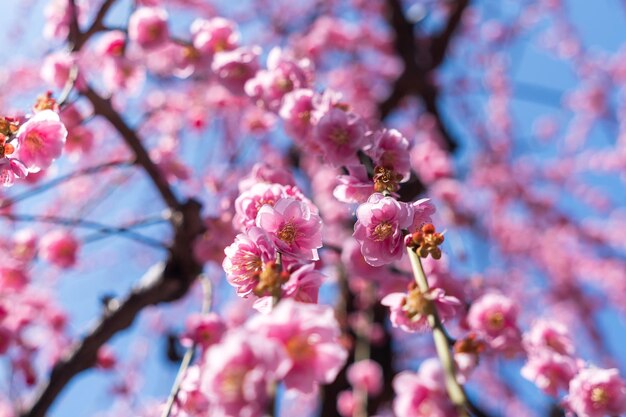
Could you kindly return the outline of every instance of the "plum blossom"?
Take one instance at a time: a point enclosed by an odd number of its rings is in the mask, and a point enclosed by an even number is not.
[[[367,359],[356,362],[349,366],[347,373],[347,378],[351,385],[355,388],[361,389],[371,395],[376,395],[380,393],[382,389],[383,379],[382,367],[375,361]]]
[[[528,361],[520,371],[523,377],[533,382],[542,390],[550,395],[556,396],[560,389],[566,389],[571,379],[576,375],[578,368],[576,362],[573,358],[556,353],[547,351],[540,351],[531,354]]]
[[[208,349],[203,360],[203,371],[200,384],[201,391],[205,393],[211,406],[215,408],[215,415],[226,416],[240,416],[259,417],[263,415],[270,397],[270,390],[273,383],[284,376],[291,364],[281,345],[271,338],[265,337],[257,332],[247,332],[243,330],[235,330],[227,333],[223,340]]]
[[[244,86],[246,82],[254,76],[259,69],[258,58],[261,52],[259,47],[241,47],[230,51],[220,52],[215,54],[211,67],[221,84],[229,90],[232,94],[241,95],[244,93]]]
[[[438,288],[433,288],[424,294],[413,282],[409,289],[408,293],[391,293],[384,297],[380,302],[384,305],[390,307],[390,319],[393,326],[398,327],[407,332],[422,331],[428,329],[428,315],[432,313],[432,308],[436,308],[442,321],[454,316],[457,309],[461,304],[457,298],[446,295],[442,289]]]
[[[38,172],[49,167],[55,159],[59,157],[63,149],[68,134],[67,130],[59,118],[58,114],[51,110],[45,110],[37,113],[19,128],[18,132],[16,133],[18,145],[17,153],[16,157],[26,166],[29,172]]]
[[[515,350],[519,348],[521,336],[517,323],[518,308],[511,298],[499,293],[488,293],[475,300],[470,309],[467,316],[467,323],[470,329],[474,331],[485,339],[493,349],[500,350]]]
[[[371,139],[372,144],[366,147],[365,151],[372,159],[375,165],[391,169],[395,172],[401,175],[403,181],[409,180],[410,171],[410,156],[409,152],[410,144],[407,138],[398,131],[394,129],[382,129],[371,134]]]
[[[318,260],[317,249],[322,247],[322,237],[321,233],[322,223],[321,218],[305,203],[292,198],[281,198],[274,206],[264,205],[259,209],[256,220],[256,225],[266,231],[280,252],[286,255],[309,260]]]
[[[347,356],[347,352],[338,342],[340,330],[331,307],[312,304],[299,303],[291,299],[284,299],[267,315],[256,316],[247,323],[250,329],[278,342],[282,345],[289,357],[291,365],[283,381],[287,389],[295,389],[305,393],[311,393],[318,383],[331,383],[343,366]]]
[[[252,227],[245,233],[240,233],[232,244],[224,250],[226,257],[223,263],[223,267],[226,272],[228,282],[235,287],[239,296],[247,296],[253,291],[258,281],[258,276],[266,263],[275,260],[276,256],[276,248],[268,236],[262,228]]]
[[[182,342],[188,346],[194,345],[194,343],[205,349],[219,342],[226,330],[226,325],[218,315],[214,313],[210,313],[208,314],[192,314],[186,319],[185,331],[182,337]]]
[[[315,131],[315,139],[323,152],[325,161],[333,166],[350,165],[355,165],[359,163],[356,154],[359,149],[366,144],[365,138],[366,126],[364,121],[356,114],[347,112],[336,108],[331,108],[320,118]]]
[[[312,77],[310,68],[311,64],[308,59],[296,59],[291,53],[274,47],[268,54],[267,70],[258,71],[255,76],[246,83],[245,88],[247,95],[265,105],[269,109],[274,110],[278,110],[284,95],[295,89],[302,88],[307,88]]]
[[[70,232],[62,230],[55,230],[48,233],[41,238],[40,245],[40,254],[43,259],[61,268],[68,268],[73,266],[76,262],[77,254],[79,247],[79,242]]]
[[[626,412],[626,382],[620,377],[617,369],[610,369],[588,368],[580,371],[576,377],[570,381],[569,388],[569,393],[565,400],[567,407],[579,417],[592,417],[615,416],[620,415]]]
[[[133,12],[129,19],[128,26],[128,35],[130,40],[146,50],[153,50],[166,44],[169,39],[169,32],[167,23],[168,19],[168,13],[163,9],[159,7],[140,7]]]
[[[532,351],[540,349],[545,349],[550,350],[562,355],[572,355],[574,352],[574,345],[566,327],[561,323],[555,321],[545,320],[539,320],[533,324],[529,332],[525,334],[523,339],[525,347],[528,351]]]
[[[191,26],[191,30],[193,45],[200,52],[212,57],[215,53],[232,50],[236,48],[238,44],[240,36],[236,28],[236,23],[221,17],[215,17],[210,19],[196,19]]]
[[[439,378],[430,371],[423,365],[418,373],[407,371],[400,372],[393,380],[393,386],[396,396],[393,403],[393,408],[394,412],[397,417],[451,417],[457,415],[451,403]]]
[[[361,251],[367,263],[373,266],[381,266],[400,259],[404,252],[402,230],[410,226],[413,222],[413,211],[409,205],[398,201],[391,197],[387,197],[379,193],[373,193],[367,202],[360,205],[357,210],[357,220],[355,224],[353,237],[361,244]]]

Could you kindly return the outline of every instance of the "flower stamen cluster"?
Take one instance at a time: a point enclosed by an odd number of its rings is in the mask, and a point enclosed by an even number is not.
[[[434,225],[429,223],[422,226],[421,229],[407,236],[406,241],[406,245],[410,247],[422,258],[427,258],[429,254],[435,259],[440,259],[442,254],[441,250],[439,247],[444,241],[444,237],[442,233],[437,233]]]
[[[400,186],[399,185],[403,178],[402,175],[395,172],[391,169],[381,166],[377,166],[374,171],[373,182],[374,180],[374,191],[382,193],[393,193],[399,190]]]

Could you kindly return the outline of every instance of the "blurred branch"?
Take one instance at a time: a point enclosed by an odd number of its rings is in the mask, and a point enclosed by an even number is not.
[[[437,104],[439,90],[434,80],[437,68],[442,64],[449,47],[453,35],[456,31],[462,19],[463,14],[469,4],[469,0],[456,0],[444,29],[439,33],[429,38],[416,39],[413,29],[413,25],[404,14],[401,0],[387,0],[389,12],[387,18],[388,22],[395,34],[394,46],[397,54],[401,59],[404,65],[404,70],[393,84],[391,93],[378,107],[381,118],[386,118],[402,101],[407,96],[412,95],[421,99],[424,104],[425,110],[434,117],[441,135],[444,140],[444,145],[449,152],[454,152],[458,146],[457,142],[445,126]]]
[[[91,103],[94,109],[94,114],[104,117],[120,134],[126,143],[134,153],[136,157],[136,163],[143,167],[157,189],[167,206],[174,212],[178,211],[180,204],[169,184],[149,155],[135,131],[127,125],[118,112],[114,110],[110,99],[106,99],[97,94],[90,86],[86,86],[82,93]]]
[[[176,399],[186,372],[191,362],[196,349],[196,343],[192,343],[194,344],[188,348],[183,358],[166,404],[161,415],[163,417],[169,417]],[[203,293],[202,314],[206,314],[211,310],[212,302],[212,289],[211,282],[206,278],[201,281],[203,286]]]
[[[31,408],[22,412],[21,417],[45,417],[49,408],[57,397],[74,376],[94,366],[99,348],[111,339],[116,333],[129,327],[141,310],[148,306],[179,299],[186,294],[197,276],[201,273],[202,267],[192,256],[191,244],[196,236],[201,233],[203,227],[200,215],[200,204],[191,200],[180,206],[183,221],[177,226],[174,241],[167,261],[153,266],[142,278],[137,286],[119,303],[119,307],[107,310],[88,334],[80,341],[54,367],[47,382],[40,388]]]
[[[0,216],[9,220],[19,222],[36,222],[53,224],[67,226],[73,226],[95,230],[101,234],[119,234],[146,245],[159,248],[166,248],[165,244],[157,240],[132,231],[135,228],[151,225],[165,221],[162,217],[144,219],[133,224],[119,227],[106,225],[98,222],[83,220],[79,218],[69,218],[46,215],[33,215],[23,214],[1,213]]]
[[[43,184],[15,196],[6,198],[4,201],[0,202],[0,209],[6,208],[35,195],[47,191],[60,184],[82,176],[91,175],[101,172],[114,167],[132,166],[134,164],[129,161],[124,161],[117,160],[107,162],[75,171],[66,175],[55,178]]]

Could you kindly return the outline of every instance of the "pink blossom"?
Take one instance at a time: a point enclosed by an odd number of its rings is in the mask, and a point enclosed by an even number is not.
[[[321,218],[311,210],[307,204],[292,198],[284,198],[277,201],[274,206],[264,205],[259,209],[256,220],[256,225],[267,232],[280,252],[287,255],[310,260],[318,259],[317,251],[322,245],[322,237],[321,233],[322,223]]]
[[[393,386],[396,396],[393,403],[393,409],[396,417],[451,417],[457,415],[445,393],[441,391],[441,387],[434,381],[419,374],[407,371],[398,374],[393,381]]]
[[[411,202],[410,205],[413,212],[413,216],[412,223],[409,227],[409,231],[415,231],[421,228],[425,224],[432,223],[432,217],[436,211],[435,206],[431,203],[429,198],[425,198],[414,202]]]
[[[372,158],[375,166],[381,166],[394,171],[402,176],[404,181],[408,180],[411,168],[409,152],[410,144],[407,138],[398,131],[394,129],[383,129],[374,132],[370,140],[373,143],[365,149],[366,153]]]
[[[240,95],[244,93],[244,86],[246,82],[254,76],[259,69],[258,58],[260,54],[260,48],[256,47],[241,47],[231,51],[221,52],[215,54],[211,67],[221,84],[229,90],[232,94]]]
[[[236,28],[236,23],[221,17],[215,17],[211,19],[196,19],[191,26],[191,30],[193,45],[200,52],[212,57],[215,53],[232,50],[236,48],[238,44],[240,36]]]
[[[578,368],[576,362],[573,358],[556,353],[547,351],[539,351],[531,354],[528,361],[521,370],[521,375],[525,378],[533,382],[542,390],[548,394],[554,396],[558,395],[559,390],[567,388],[571,379],[576,375]]]
[[[337,396],[337,409],[340,415],[344,417],[353,417],[356,407],[354,396],[353,392],[349,390],[345,390],[340,392]]]
[[[61,268],[68,268],[73,266],[76,262],[77,254],[79,247],[79,242],[71,233],[63,230],[56,230],[46,234],[41,238],[40,245],[40,254],[43,259]]]
[[[326,162],[334,166],[338,166],[345,165],[349,166],[358,164],[357,151],[366,144],[365,136],[366,126],[363,120],[355,114],[351,113],[335,108],[332,108],[320,118],[315,131],[315,140],[322,150]]]
[[[17,139],[19,146],[16,157],[25,165],[30,172],[36,172],[49,167],[56,158],[60,156],[67,137],[67,130],[60,120],[58,114],[51,110],[45,110],[37,113],[30,119],[20,127],[17,133]]]
[[[224,250],[226,257],[223,263],[223,267],[226,272],[228,282],[235,287],[239,296],[247,296],[252,292],[258,281],[258,275],[262,270],[265,263],[270,261],[274,261],[276,257],[276,248],[263,229],[255,227],[251,227],[245,234],[241,233],[235,238],[235,242]]]
[[[303,303],[317,303],[319,290],[323,280],[324,276],[320,271],[315,269],[315,263],[309,263],[300,267],[291,273],[288,281],[282,286],[283,290],[283,297],[287,297]]]
[[[580,371],[576,377],[572,379],[569,385],[569,393],[565,400],[567,407],[579,417],[592,417],[615,416],[620,415],[626,412],[626,383],[619,375],[619,371],[616,369],[587,368]]]
[[[283,377],[291,365],[291,361],[286,357],[284,349],[277,343],[270,338],[261,336],[258,332],[249,332],[241,330],[228,332],[221,342],[209,348],[204,358],[203,365],[204,372],[201,377],[201,390],[206,394],[211,406],[215,408],[215,415],[226,416],[236,416],[261,417],[265,412],[270,396],[271,385],[274,381]]]
[[[433,305],[437,310],[442,320],[443,321],[454,316],[461,303],[457,298],[446,295],[442,289],[438,288],[432,288],[426,293],[422,293],[416,286],[412,286],[407,293],[392,293],[384,297],[380,302],[384,305],[390,307],[390,321],[394,327],[399,327],[407,332],[422,331],[428,329],[429,325],[427,318]]]
[[[128,35],[130,40],[146,50],[152,50],[162,46],[169,40],[169,32],[167,24],[168,18],[168,13],[163,9],[159,7],[140,7],[133,12],[129,19],[128,26]]]
[[[13,258],[20,262],[27,263],[34,259],[37,253],[37,246],[38,238],[36,233],[30,229],[23,229],[14,234],[11,251]]]
[[[144,84],[146,76],[146,72],[144,67],[139,65],[135,62],[129,60],[124,57],[118,58],[109,58],[104,61],[102,69],[102,78],[106,88],[109,92],[124,91],[131,95],[139,93]]]
[[[357,210],[357,220],[355,224],[353,237],[361,244],[361,251],[367,263],[373,266],[381,266],[402,258],[405,248],[403,242],[402,230],[413,224],[413,212],[410,206],[405,203],[400,202],[391,197],[386,197],[379,193],[373,193],[367,202],[360,205]]]
[[[312,133],[319,117],[318,113],[321,105],[321,96],[310,89],[296,89],[284,95],[279,114],[283,120],[286,132],[299,144],[309,150],[321,153],[321,145],[315,141],[311,140]]]
[[[529,352],[541,349],[545,349],[550,350],[562,355],[572,355],[574,352],[574,345],[567,329],[563,324],[555,321],[545,320],[539,320],[533,324],[529,332],[524,335],[524,343],[525,347]]]
[[[318,383],[329,383],[333,381],[344,364],[347,357],[347,352],[338,342],[340,330],[331,307],[312,304],[305,304],[296,302],[291,299],[286,299],[280,301],[270,314],[255,317],[248,322],[249,328],[269,338],[276,340],[283,346],[291,361],[291,366],[283,381],[287,389],[294,389],[307,393],[312,392]]]
[[[179,404],[182,410],[190,415],[195,416],[209,415],[209,402],[206,396],[201,390],[202,370],[198,364],[193,366],[189,367],[183,378],[177,398]]]
[[[185,331],[182,338],[182,341],[185,345],[190,346],[194,343],[205,349],[220,341],[227,328],[221,318],[216,313],[210,313],[208,314],[192,314],[187,318],[185,326]]]
[[[261,182],[271,184],[279,184],[289,186],[295,186],[295,182],[293,176],[290,171],[280,166],[271,165],[265,162],[261,162],[254,164],[249,174],[240,181],[238,186],[240,193],[246,191],[252,188],[256,184]],[[256,219],[256,214],[252,217]]]
[[[307,88],[312,77],[310,67],[311,65],[308,59],[296,59],[291,53],[284,51],[279,48],[274,48],[269,52],[268,59],[268,69],[259,71],[255,76],[246,83],[245,88],[247,95],[263,104],[269,109],[274,110],[278,110],[280,106],[282,97],[289,92],[299,88]]]
[[[352,364],[348,367],[347,376],[349,382],[354,388],[363,390],[371,395],[377,395],[382,391],[383,377],[382,368],[377,362],[370,360],[362,360]]]
[[[517,324],[517,319],[518,309],[513,300],[503,294],[495,293],[487,293],[476,300],[472,304],[467,316],[467,323],[470,329],[483,336],[492,348],[500,350],[515,349],[519,347],[521,336]]]
[[[286,188],[279,184],[257,183],[239,195],[235,201],[235,205],[236,215],[234,221],[235,225],[245,230],[246,229],[256,224],[257,215],[262,206],[266,205],[273,206],[282,198],[287,197]]]
[[[28,174],[28,170],[24,164],[19,160],[5,157],[0,159],[0,183],[5,187],[9,187],[13,185],[16,178],[25,178]]]
[[[341,175],[337,176],[338,184],[333,191],[333,196],[338,200],[345,203],[364,203],[374,191],[374,183],[368,178],[366,168],[361,165],[357,166],[348,167],[348,175]]]
[[[28,284],[30,280],[28,275],[23,267],[0,267],[0,293],[7,290],[21,290]]]
[[[76,56],[67,52],[56,52],[51,54],[47,55],[41,67],[40,73],[41,77],[46,83],[59,89],[63,89],[69,80],[73,66],[76,65]]]
[[[125,33],[119,30],[111,30],[102,35],[98,41],[96,48],[97,52],[101,55],[113,58],[118,58],[123,56],[126,41],[126,37]]]

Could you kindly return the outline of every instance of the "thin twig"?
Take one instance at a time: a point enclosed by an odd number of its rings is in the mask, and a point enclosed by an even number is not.
[[[15,196],[11,197],[7,197],[4,201],[0,202],[0,209],[6,208],[35,195],[47,191],[60,184],[82,176],[91,175],[95,174],[113,167],[120,167],[131,166],[134,164],[129,161],[110,161],[104,163],[75,171],[66,175],[55,178],[45,183]]]
[[[468,407],[467,398],[463,388],[457,381],[454,361],[451,352],[451,348],[449,344],[447,334],[436,309],[432,308],[428,315],[428,321],[433,333],[436,350],[444,372],[447,391],[450,399],[457,409],[458,417],[468,417],[467,408]],[[429,285],[422,266],[421,261],[417,254],[408,246],[407,250],[416,282],[421,292],[425,294],[429,291]]]
[[[183,380],[186,372],[191,362],[197,346],[195,342],[187,350],[183,358],[173,385],[168,398],[167,402],[163,411],[160,417],[168,417],[171,413],[174,404],[176,400]],[[201,282],[203,286],[203,295],[204,293],[202,308],[202,314],[206,314],[210,311],[212,304],[212,287],[209,279],[205,277]]]

